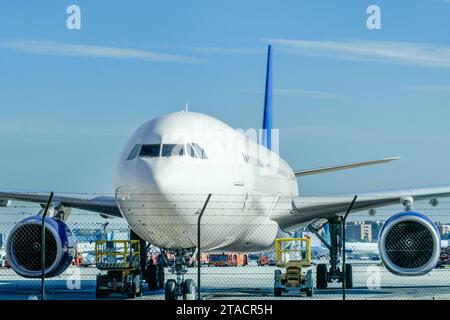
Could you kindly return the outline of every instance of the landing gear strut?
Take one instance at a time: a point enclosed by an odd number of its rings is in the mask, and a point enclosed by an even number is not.
[[[191,279],[185,279],[184,276],[187,272],[187,263],[186,256],[184,251],[180,250],[175,252],[175,262],[171,269],[171,272],[176,275],[176,280],[171,279],[166,281],[165,290],[165,300],[177,300],[181,298],[184,300],[195,300],[196,296],[196,289],[195,282]]]
[[[342,217],[334,217],[328,220],[330,236],[330,243],[319,234],[317,229],[310,225],[309,230],[313,232],[329,250],[330,254],[330,267],[328,271],[326,264],[318,264],[316,274],[316,285],[317,289],[326,289],[329,283],[342,283],[343,281],[344,274],[339,267],[339,255],[342,251]],[[352,267],[350,264],[346,264],[346,289],[353,289]]]

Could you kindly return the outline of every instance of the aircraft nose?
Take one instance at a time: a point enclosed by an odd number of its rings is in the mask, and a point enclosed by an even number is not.
[[[174,173],[173,167],[169,162],[164,159],[139,159],[136,168],[136,178],[140,181],[140,185],[145,187],[149,192],[160,193],[168,192],[167,188],[175,183],[176,177]]]

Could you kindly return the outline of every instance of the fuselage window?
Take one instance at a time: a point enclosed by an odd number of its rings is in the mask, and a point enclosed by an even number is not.
[[[159,144],[150,144],[146,145],[142,145],[140,151],[139,156],[142,157],[159,157],[161,145]]]
[[[139,153],[140,148],[141,146],[140,144],[136,144],[130,152],[127,158],[127,160],[132,160],[136,158],[136,157]]]
[[[184,144],[163,144],[162,149],[161,156],[163,157],[182,156],[184,155]]]
[[[196,143],[191,144],[193,145],[197,154],[200,159],[208,159],[205,152],[203,148],[202,148]]]

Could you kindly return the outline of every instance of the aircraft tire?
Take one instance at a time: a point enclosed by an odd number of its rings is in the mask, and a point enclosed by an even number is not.
[[[353,287],[353,282],[352,269],[352,265],[350,264],[346,264],[346,289],[352,289]]]
[[[280,297],[282,294],[282,290],[278,288],[275,288],[274,291],[274,296],[276,297]]]
[[[165,285],[165,300],[171,300],[169,301],[177,300],[177,297],[175,292],[176,282],[173,280],[171,279],[167,281]]]
[[[326,289],[328,285],[328,276],[327,265],[325,264],[319,264],[317,265],[316,276],[316,285],[317,289]]]
[[[128,289],[128,290],[127,294],[128,298],[132,299],[136,297],[136,287],[135,283],[132,283]]]
[[[183,283],[183,290],[182,288],[183,296],[183,300],[195,300],[196,292],[196,287],[194,281],[191,279],[186,279]]]

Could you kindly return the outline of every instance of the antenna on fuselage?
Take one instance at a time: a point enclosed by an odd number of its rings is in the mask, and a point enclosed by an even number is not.
[[[179,111],[181,112],[188,112],[189,106],[188,102],[186,102],[184,108]]]

